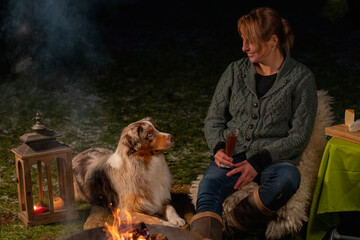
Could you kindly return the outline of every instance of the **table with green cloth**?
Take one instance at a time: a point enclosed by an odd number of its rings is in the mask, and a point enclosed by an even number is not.
[[[358,144],[332,137],[328,142],[323,155],[319,170],[311,207],[307,231],[307,240],[321,240],[331,228],[339,225],[340,212],[356,211],[360,211],[360,144]]]

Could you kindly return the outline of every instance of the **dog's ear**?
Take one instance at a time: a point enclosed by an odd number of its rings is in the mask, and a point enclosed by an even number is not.
[[[137,134],[140,140],[141,139],[143,138],[144,129],[141,125],[138,125],[137,128]]]
[[[142,120],[150,122],[155,128],[159,130],[159,126],[157,125],[152,117],[146,117],[143,119]]]
[[[131,126],[131,127],[124,136],[122,141],[122,145],[123,144],[128,147],[131,151],[131,152],[135,152],[139,150],[141,147],[141,141],[144,130],[141,124],[135,124]]]
[[[154,121],[152,117],[146,117],[142,119],[138,122],[145,121],[147,121],[153,124],[154,124]]]

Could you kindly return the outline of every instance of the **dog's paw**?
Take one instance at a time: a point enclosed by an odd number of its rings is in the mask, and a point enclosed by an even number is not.
[[[179,216],[176,211],[172,205],[168,204],[166,208],[165,217],[168,222],[173,225],[179,227],[184,226],[186,223],[186,221]]]
[[[175,226],[180,227],[184,226],[186,223],[187,222],[183,219],[179,217],[175,218],[168,219],[168,221],[169,223]]]

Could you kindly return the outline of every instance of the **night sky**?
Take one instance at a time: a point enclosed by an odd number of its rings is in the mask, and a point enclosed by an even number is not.
[[[332,67],[343,64],[358,66],[357,59],[347,53],[355,54],[359,51],[358,42],[359,34],[358,19],[358,3],[348,0],[348,10],[329,9],[329,3],[335,0],[273,1],[166,1],[117,0],[80,0],[76,1],[64,0],[18,0],[14,1],[4,0],[1,3],[0,62],[0,83],[11,81],[20,75],[35,78],[40,82],[47,77],[49,73],[72,74],[119,66],[125,64],[119,60],[124,51],[145,52],[156,52],[161,49],[169,54],[178,54],[197,55],[199,50],[212,52],[214,58],[218,52],[223,58],[218,62],[236,60],[241,57],[241,44],[236,28],[236,21],[242,15],[259,6],[268,6],[277,10],[293,27],[296,39],[293,55],[310,67],[318,65],[322,57],[329,62],[329,56],[325,56],[322,52],[331,55],[334,50]],[[326,88],[326,84],[320,82],[318,88]],[[323,12],[328,9],[327,15]]]

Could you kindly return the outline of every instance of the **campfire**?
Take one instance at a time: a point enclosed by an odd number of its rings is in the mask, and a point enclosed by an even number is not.
[[[108,239],[115,240],[144,240],[149,239],[150,235],[148,230],[144,222],[139,223],[134,225],[133,217],[128,211],[117,208],[113,213],[114,219],[113,225],[109,225],[106,221],[105,223],[106,229],[106,235]]]
[[[76,240],[80,239],[99,240],[116,240],[114,239],[129,240],[131,239],[136,240],[144,240],[142,239],[151,240],[204,240],[200,236],[194,233],[180,228],[163,225],[153,224],[149,224],[142,222],[135,224],[131,224],[117,223],[109,227],[116,232],[110,233],[107,229],[107,227],[97,227],[86,230],[69,236],[66,240]]]
[[[90,228],[70,236],[65,240],[76,240],[80,239],[99,240],[185,240],[203,240],[200,235],[178,227],[174,227],[155,217],[135,212],[129,212],[119,209],[115,209],[106,221],[102,217],[104,226]],[[98,207],[94,207],[98,212],[99,216],[103,216],[104,213],[108,214],[105,209]]]

